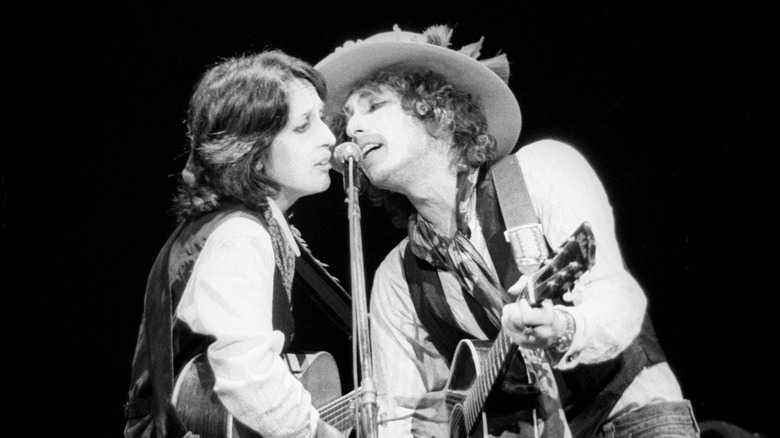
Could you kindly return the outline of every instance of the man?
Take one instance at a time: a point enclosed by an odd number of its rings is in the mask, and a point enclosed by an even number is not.
[[[408,226],[409,235],[387,255],[375,274],[370,303],[372,345],[383,437],[449,436],[450,423],[461,428],[453,383],[461,377],[451,368],[460,339],[494,340],[502,329],[520,348],[520,355],[512,358],[503,392],[491,392],[492,408],[519,412],[507,422],[488,418],[479,426],[491,434],[563,436],[624,436],[642,430],[649,436],[696,436],[698,426],[659,345],[646,312],[647,300],[641,287],[624,267],[616,238],[609,200],[595,172],[575,149],[558,141],[546,140],[527,145],[511,155],[520,134],[521,116],[518,103],[507,85],[509,70],[506,55],[479,61],[481,41],[456,51],[449,48],[452,30],[445,26],[431,26],[422,35],[398,29],[344,45],[314,66],[325,75],[330,90],[325,113],[336,118],[334,132],[351,138],[362,150],[361,167],[371,184],[373,196],[395,215],[396,223]],[[598,249],[594,265],[577,280],[567,302],[546,300],[533,306],[526,297],[515,302],[515,294],[529,295],[535,270],[515,265],[500,215],[514,206],[535,218],[544,236],[536,259],[544,259],[544,249],[559,249],[580,226],[588,223]],[[497,163],[507,155],[523,175],[512,178],[508,188],[528,193],[527,205],[496,205],[496,192],[493,181]],[[522,385],[526,368],[535,386]],[[468,428],[476,412],[465,412]]]

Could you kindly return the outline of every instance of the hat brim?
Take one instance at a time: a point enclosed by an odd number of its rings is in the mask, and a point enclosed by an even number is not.
[[[328,96],[325,106],[325,113],[330,116],[340,113],[347,98],[357,84],[381,69],[398,66],[406,66],[429,69],[441,75],[454,86],[471,94],[479,99],[488,123],[488,131],[496,140],[499,157],[505,156],[513,150],[519,138],[522,119],[518,102],[508,85],[496,74],[483,64],[466,55],[450,49],[432,44],[401,41],[362,41],[339,49],[316,64],[315,68],[323,74],[327,82]]]

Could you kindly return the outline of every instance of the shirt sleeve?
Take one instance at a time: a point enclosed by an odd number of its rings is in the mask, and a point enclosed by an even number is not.
[[[386,258],[375,273],[370,304],[372,351],[380,417],[387,421],[379,427],[379,437],[386,438],[448,436],[447,414],[444,399],[444,390],[449,372],[446,362],[430,341],[418,318],[410,296],[403,270],[402,256],[405,245],[402,241]]]
[[[646,309],[647,301],[643,290],[625,267],[615,233],[615,226],[611,207],[604,187],[593,169],[581,154],[569,145],[553,140],[544,140],[522,147],[516,154],[522,170],[532,203],[550,245],[555,251],[585,221],[590,223],[595,242],[595,265],[579,279],[573,290],[574,306],[562,308],[573,316],[576,324],[575,336],[569,349],[556,366],[561,369],[570,369],[581,363],[598,363],[614,357],[626,348],[639,332]]]
[[[209,237],[194,267],[176,314],[196,332],[213,336],[217,339],[208,347],[208,356],[215,375],[215,391],[226,408],[234,417],[264,436],[293,437],[314,437],[319,416],[312,406],[310,395],[289,371],[280,356],[284,343],[284,335],[272,328],[273,290],[275,262],[270,236],[262,226],[246,218],[231,218],[219,226]]]

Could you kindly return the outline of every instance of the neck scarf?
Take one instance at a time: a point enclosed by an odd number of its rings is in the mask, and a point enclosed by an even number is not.
[[[500,315],[502,307],[512,300],[502,288],[498,280],[469,239],[471,233],[468,224],[469,205],[475,190],[478,172],[473,170],[458,173],[453,228],[448,235],[441,234],[428,220],[418,214],[411,215],[408,227],[409,244],[414,254],[435,267],[449,271],[456,277],[463,291],[472,295],[487,311],[488,317],[497,328],[501,328]]]
[[[291,297],[291,292],[295,268],[295,259],[296,257],[295,250],[284,235],[280,225],[272,213],[270,205],[263,210],[263,215],[268,225],[268,229],[271,239],[275,257],[276,264],[280,271],[284,287],[289,299]]]

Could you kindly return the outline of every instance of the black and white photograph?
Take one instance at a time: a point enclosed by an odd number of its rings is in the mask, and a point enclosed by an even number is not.
[[[8,436],[150,437],[378,437],[641,437],[774,438],[776,291],[773,231],[779,222],[770,116],[775,104],[773,13],[754,2],[731,4],[488,0],[464,2],[76,2],[13,4],[7,16],[5,139],[0,157],[2,285],[6,298]]]

